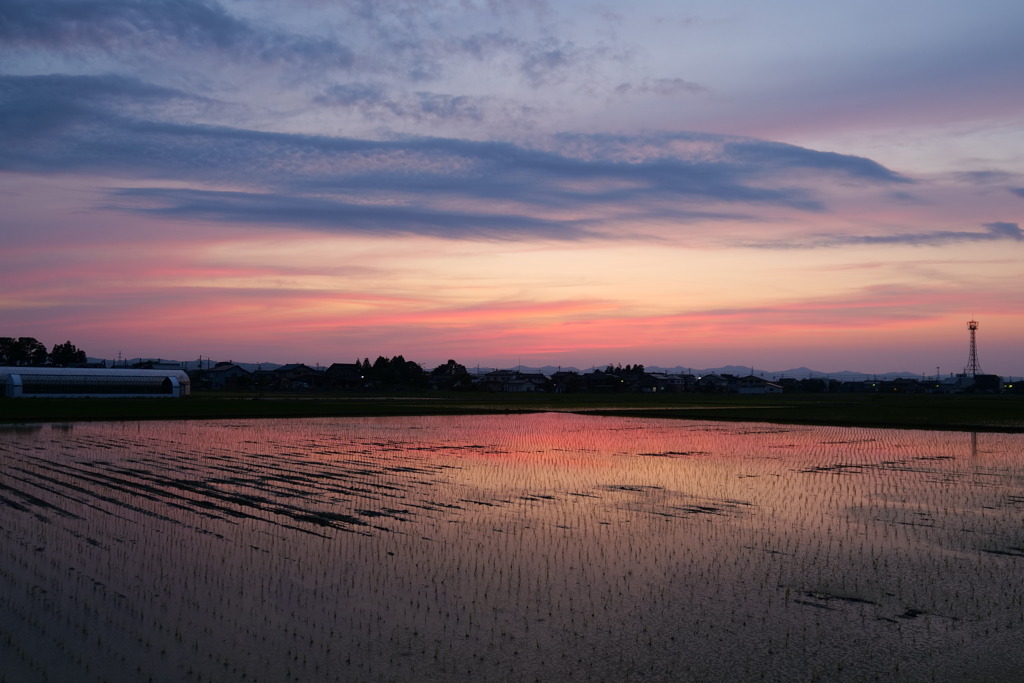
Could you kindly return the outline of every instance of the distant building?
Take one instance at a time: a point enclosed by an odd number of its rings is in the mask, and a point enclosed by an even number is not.
[[[696,383],[696,378],[691,374],[684,374],[674,373],[664,375],[664,380],[667,391],[679,393],[684,392],[691,391],[694,387]]]
[[[550,379],[550,383],[554,392],[561,393],[579,391],[582,385],[582,380],[580,374],[574,371],[565,371],[559,370],[551,375]]]
[[[364,377],[362,365],[358,363],[333,363],[325,372],[330,387],[336,389],[350,390],[363,388],[368,380]]]
[[[289,364],[279,367],[272,371],[276,387],[283,390],[299,390],[324,389],[327,385],[327,375],[321,370],[312,368],[304,364]]]
[[[479,386],[485,391],[517,393],[545,391],[548,383],[547,377],[538,373],[522,373],[511,370],[494,370],[483,375],[479,380]]]
[[[969,375],[965,374],[957,375],[956,381],[953,385],[953,393],[999,393],[1003,388],[1003,384],[1002,380],[999,376],[986,374]]]
[[[638,376],[627,378],[628,385],[631,391],[637,391],[643,393],[655,393],[667,391],[668,383],[664,376],[642,373]]]
[[[696,385],[699,391],[706,393],[724,393],[729,390],[730,380],[729,376],[724,375],[720,375],[716,373],[710,373],[697,379]]]
[[[540,392],[545,391],[548,383],[548,379],[545,375],[538,373],[516,373],[515,377],[505,383],[502,390],[506,392],[522,393],[527,392]]]
[[[478,378],[478,384],[480,388],[486,391],[499,392],[504,390],[504,385],[515,377],[517,371],[509,370],[494,370],[484,374]]]
[[[623,379],[616,374],[598,369],[592,371],[581,376],[583,383],[584,391],[601,393],[610,392],[617,392],[624,391],[626,387]]]
[[[783,387],[778,384],[770,382],[763,378],[751,375],[737,379],[736,384],[737,392],[741,394],[779,394],[783,393]]]
[[[191,381],[183,370],[162,370],[115,368],[101,369],[93,368],[21,367],[0,367],[0,383],[5,397],[181,397],[190,395]]]
[[[242,390],[250,388],[252,384],[252,373],[239,365],[229,362],[218,362],[215,366],[204,372],[209,389],[216,390]]]
[[[137,362],[132,365],[133,369],[173,370],[182,369],[181,363],[174,361],[165,361],[161,359],[145,359]]]

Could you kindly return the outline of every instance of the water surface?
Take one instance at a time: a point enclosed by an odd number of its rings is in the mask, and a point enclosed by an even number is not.
[[[685,421],[542,414],[538,415],[72,424],[0,429],[0,651],[4,680],[261,680],[813,680],[1012,680],[1024,667],[1019,643],[1024,633],[1024,436]]]

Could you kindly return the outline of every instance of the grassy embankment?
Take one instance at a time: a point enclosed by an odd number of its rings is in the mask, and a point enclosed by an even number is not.
[[[1024,432],[1024,395],[944,395],[806,394],[759,396],[679,394],[644,395],[628,394],[533,394],[433,393],[410,395],[269,395],[260,399],[242,394],[198,394],[182,399],[0,399],[0,422],[55,422],[97,420],[220,419],[311,417],[360,417],[418,415],[499,414],[518,412],[560,411],[647,417],[855,426],[884,426],[909,428]]]

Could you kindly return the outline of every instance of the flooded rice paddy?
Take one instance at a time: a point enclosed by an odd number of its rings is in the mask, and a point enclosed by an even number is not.
[[[0,429],[0,681],[316,681],[1019,680],[1024,658],[1024,435],[765,425],[539,414],[502,416],[72,424]]]

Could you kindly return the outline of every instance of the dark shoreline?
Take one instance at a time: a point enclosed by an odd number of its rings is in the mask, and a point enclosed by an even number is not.
[[[417,394],[254,395],[200,394],[181,399],[69,398],[39,398],[0,399],[0,424],[50,422],[339,417],[368,417],[526,413],[556,411],[609,416],[866,427],[879,427],[957,431],[1024,432],[1024,395],[939,395],[805,394],[766,396],[678,394],[523,394],[444,393],[432,392]]]

